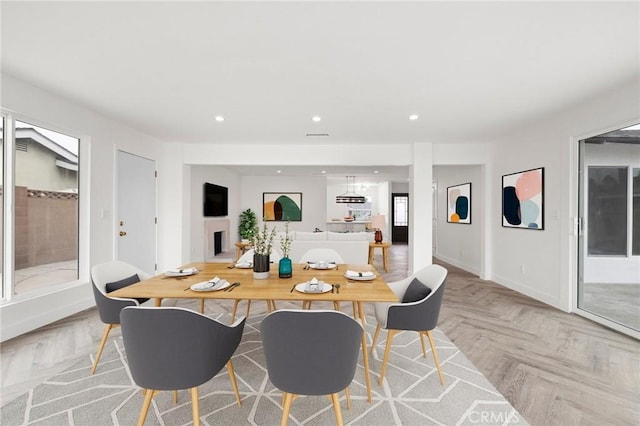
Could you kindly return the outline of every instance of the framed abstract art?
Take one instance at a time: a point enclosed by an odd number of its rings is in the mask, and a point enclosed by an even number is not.
[[[266,221],[302,221],[302,192],[263,192],[263,219]]]
[[[502,176],[502,227],[529,229],[534,230],[544,230],[544,168],[538,168],[505,175]]]
[[[447,223],[471,224],[471,183],[465,183],[463,184],[455,185],[447,188]]]

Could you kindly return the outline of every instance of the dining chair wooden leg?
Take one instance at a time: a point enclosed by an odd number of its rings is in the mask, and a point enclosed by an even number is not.
[[[283,392],[284,399],[283,408],[283,412],[281,420],[281,426],[286,426],[288,422],[288,418],[293,398],[293,394],[289,393]]]
[[[419,332],[420,339],[423,353],[424,358],[426,358],[426,348],[424,340],[423,332]]]
[[[266,300],[267,306],[267,312],[270,313],[278,309],[276,309],[275,301],[268,299],[270,300]]]
[[[174,404],[177,404],[178,400],[178,391],[176,390],[174,390]]]
[[[250,301],[248,298],[247,303],[246,318],[249,318],[250,309],[251,305],[251,299]]]
[[[203,314],[204,314],[205,302],[204,298],[203,300],[202,298],[200,301],[200,313]]]
[[[281,406],[284,407],[286,392],[283,392],[281,398]],[[299,396],[295,394],[294,394],[292,394],[292,402]]]
[[[190,389],[191,393],[192,404],[193,422],[194,426],[200,426],[199,406],[198,387],[194,387]]]
[[[340,303],[339,301],[335,301],[333,302],[334,308],[334,310],[339,311],[340,311]]]
[[[372,341],[370,352],[372,353],[376,343],[378,337],[380,332],[381,328],[380,324],[378,324],[374,333],[374,335]]]
[[[367,400],[370,404],[372,401],[371,390],[370,371],[369,360],[368,356],[367,343],[367,333],[363,332],[361,337],[362,353],[363,362],[364,368],[365,382],[367,393]],[[364,308],[362,302],[358,302],[358,312],[360,316],[359,321],[360,325],[364,328],[365,321]]]
[[[347,407],[350,411],[351,407],[351,404],[350,391],[348,386],[346,389],[345,387],[345,394],[347,403]]]
[[[114,326],[114,324],[107,324],[104,330],[102,338],[91,370],[91,375],[93,375],[94,374],[105,345],[109,334],[111,330]]]
[[[340,405],[339,398],[339,394],[334,392],[331,396],[332,401],[334,409],[336,420],[336,424],[339,426],[343,426],[343,420]]]
[[[358,318],[359,316],[359,314],[357,308],[357,304],[354,300],[354,302],[352,302],[353,316],[354,318]]]
[[[435,364],[438,372],[441,384],[444,386],[445,384],[442,372],[437,354],[436,348],[435,345],[431,331],[426,331],[427,337],[428,337],[434,359]]]
[[[393,337],[397,330],[389,329],[388,332],[387,340],[385,350],[384,357],[381,369],[381,373],[379,381],[379,385],[382,385],[384,378],[385,373],[392,342]]]
[[[238,406],[241,406],[241,401],[238,388],[235,374],[231,360],[229,360],[227,364],[226,364],[234,392],[235,394]]]
[[[232,323],[235,322],[235,319],[237,311],[238,306],[240,302],[239,298],[234,301],[234,305],[232,311],[231,317],[231,321]]]
[[[148,389],[150,390],[145,390],[145,396],[142,408],[139,417],[137,425],[139,426],[143,426],[153,397],[155,393],[155,391]]]

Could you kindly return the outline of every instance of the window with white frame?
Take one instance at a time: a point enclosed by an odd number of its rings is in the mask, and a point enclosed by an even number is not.
[[[4,157],[3,168],[13,172],[7,184],[11,183],[10,190],[14,208],[9,210],[4,202],[3,215],[10,215],[13,226],[13,246],[4,248],[12,250],[12,264],[8,264],[3,255],[4,277],[13,276],[12,282],[3,282],[3,299],[9,299],[16,295],[21,295],[52,288],[78,279],[79,179],[79,139],[23,121],[14,120],[7,116],[3,118],[3,129],[10,128],[11,141],[5,140],[7,147],[13,149],[13,155]],[[7,268],[12,268],[12,274],[6,274]]]

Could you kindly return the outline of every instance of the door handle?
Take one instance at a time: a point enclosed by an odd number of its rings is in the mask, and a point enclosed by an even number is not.
[[[121,237],[124,236],[125,236],[128,234],[124,231],[120,231],[119,234]]]

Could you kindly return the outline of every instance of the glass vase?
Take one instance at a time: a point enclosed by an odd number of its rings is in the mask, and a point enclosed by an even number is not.
[[[280,259],[279,264],[279,278],[291,278],[292,276],[292,263],[291,259],[287,257],[284,257]]]

